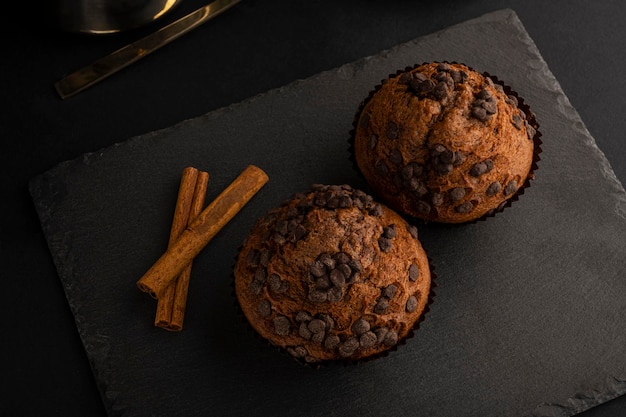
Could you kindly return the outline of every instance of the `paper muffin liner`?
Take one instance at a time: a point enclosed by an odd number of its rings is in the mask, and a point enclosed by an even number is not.
[[[483,76],[491,79],[493,83],[501,86],[506,94],[513,96],[517,99],[518,107],[526,116],[526,120],[535,131],[532,139],[533,143],[533,155],[530,169],[523,184],[519,186],[516,192],[504,201],[495,209],[489,211],[480,217],[460,223],[453,223],[439,222],[435,220],[426,220],[409,214],[390,206],[411,223],[435,223],[453,226],[471,224],[486,220],[507,208],[517,201],[531,185],[531,181],[535,179],[535,173],[538,169],[538,163],[540,159],[542,141],[540,127],[535,115],[522,96],[501,80],[487,72],[481,72]],[[355,137],[357,127],[362,111],[374,95],[388,80],[426,64],[441,63],[465,65],[471,71],[480,72],[459,61],[443,61],[429,61],[399,69],[395,73],[391,73],[377,84],[359,104],[355,113],[348,139],[348,155],[354,170],[367,186],[366,192],[374,196],[382,202],[387,203],[373,189],[359,167],[355,155]]]
[[[231,277],[231,295],[233,302],[233,306],[235,313],[239,318],[243,329],[251,334],[261,344],[268,348],[306,368],[317,369],[333,366],[353,366],[361,364],[386,357],[390,354],[398,350],[399,347],[407,344],[408,340],[414,337],[425,317],[429,311],[435,297],[436,279],[436,274],[432,259],[428,255],[428,251],[424,248],[428,262],[430,275],[430,286],[426,304],[422,312],[405,337],[401,338],[394,346],[390,347],[383,351],[358,359],[351,359],[349,358],[326,360],[314,362],[309,362],[301,358],[297,358],[289,353],[287,349],[276,345],[256,331],[247,318],[239,302],[236,291],[234,270],[240,254],[243,248],[242,244],[238,249],[233,263]]]

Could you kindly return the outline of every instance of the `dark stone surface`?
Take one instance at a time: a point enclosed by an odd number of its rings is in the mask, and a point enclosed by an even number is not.
[[[416,409],[427,415],[571,415],[626,392],[626,320],[626,286],[622,278],[626,265],[626,194],[605,157],[513,11],[507,9],[420,38],[224,108],[108,146],[56,166],[31,181],[31,194],[106,410],[112,415],[367,415],[411,415]],[[460,227],[419,225],[419,234],[434,263],[438,278],[434,305],[415,336],[388,357],[354,367],[303,368],[258,342],[240,321],[231,296],[231,268],[239,245],[257,216],[313,183],[346,184],[366,188],[348,160],[347,137],[358,102],[386,75],[415,62],[446,59],[462,62],[500,77],[520,93],[538,116],[544,144],[536,180],[514,205],[490,220]],[[258,165],[270,175],[270,182],[210,244],[195,262],[185,331],[176,335],[152,327],[155,303],[133,285],[165,248],[179,177],[184,166],[192,165],[211,173],[208,199],[214,197],[248,164]],[[119,78],[101,86],[101,92],[125,81]],[[254,7],[254,2],[238,9],[242,15]]]

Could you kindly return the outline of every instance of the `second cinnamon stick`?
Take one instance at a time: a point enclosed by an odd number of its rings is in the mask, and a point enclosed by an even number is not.
[[[185,267],[172,284],[168,286],[158,301],[155,325],[170,331],[178,331],[182,330],[186,305],[189,284],[192,266],[192,262]],[[209,174],[199,170],[196,182],[191,206],[189,216],[188,224],[191,224],[196,217],[200,214],[204,206],[205,197],[209,178]]]

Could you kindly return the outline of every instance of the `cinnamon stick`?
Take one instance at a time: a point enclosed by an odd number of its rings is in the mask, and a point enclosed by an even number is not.
[[[176,279],[175,284],[170,284],[158,300],[156,317],[155,318],[155,326],[172,331],[178,331],[182,330],[186,306],[188,289],[192,266],[192,262],[187,265]],[[203,208],[209,179],[209,174],[199,170],[193,193],[193,200],[190,209],[188,219],[188,226],[199,215]]]
[[[264,171],[254,165],[250,165],[214,200],[207,206],[185,230],[176,241],[137,282],[138,288],[159,299],[165,290],[182,271],[215,236],[243,207],[268,181],[268,176]]]
[[[193,167],[187,167],[183,170],[179,187],[169,238],[168,247],[170,247],[179,237],[189,223],[189,217],[194,195],[195,184],[196,184],[199,171]]]

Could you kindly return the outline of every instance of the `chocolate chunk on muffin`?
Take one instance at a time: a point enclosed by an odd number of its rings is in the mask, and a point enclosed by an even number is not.
[[[234,269],[236,296],[243,313],[254,330],[263,338],[303,362],[314,363],[337,360],[355,361],[374,358],[394,347],[411,333],[421,317],[428,302],[431,284],[431,274],[427,255],[418,239],[416,227],[409,224],[397,213],[374,200],[370,195],[346,185],[314,185],[310,190],[296,195],[258,220],[242,245]]]
[[[352,139],[353,157],[358,168],[377,196],[392,208],[401,213],[425,220],[446,223],[460,223],[472,221],[501,210],[506,204],[532,176],[539,150],[538,127],[533,114],[510,88],[494,81],[491,77],[458,63],[432,62],[406,69],[383,81],[362,104],[357,113]]]

